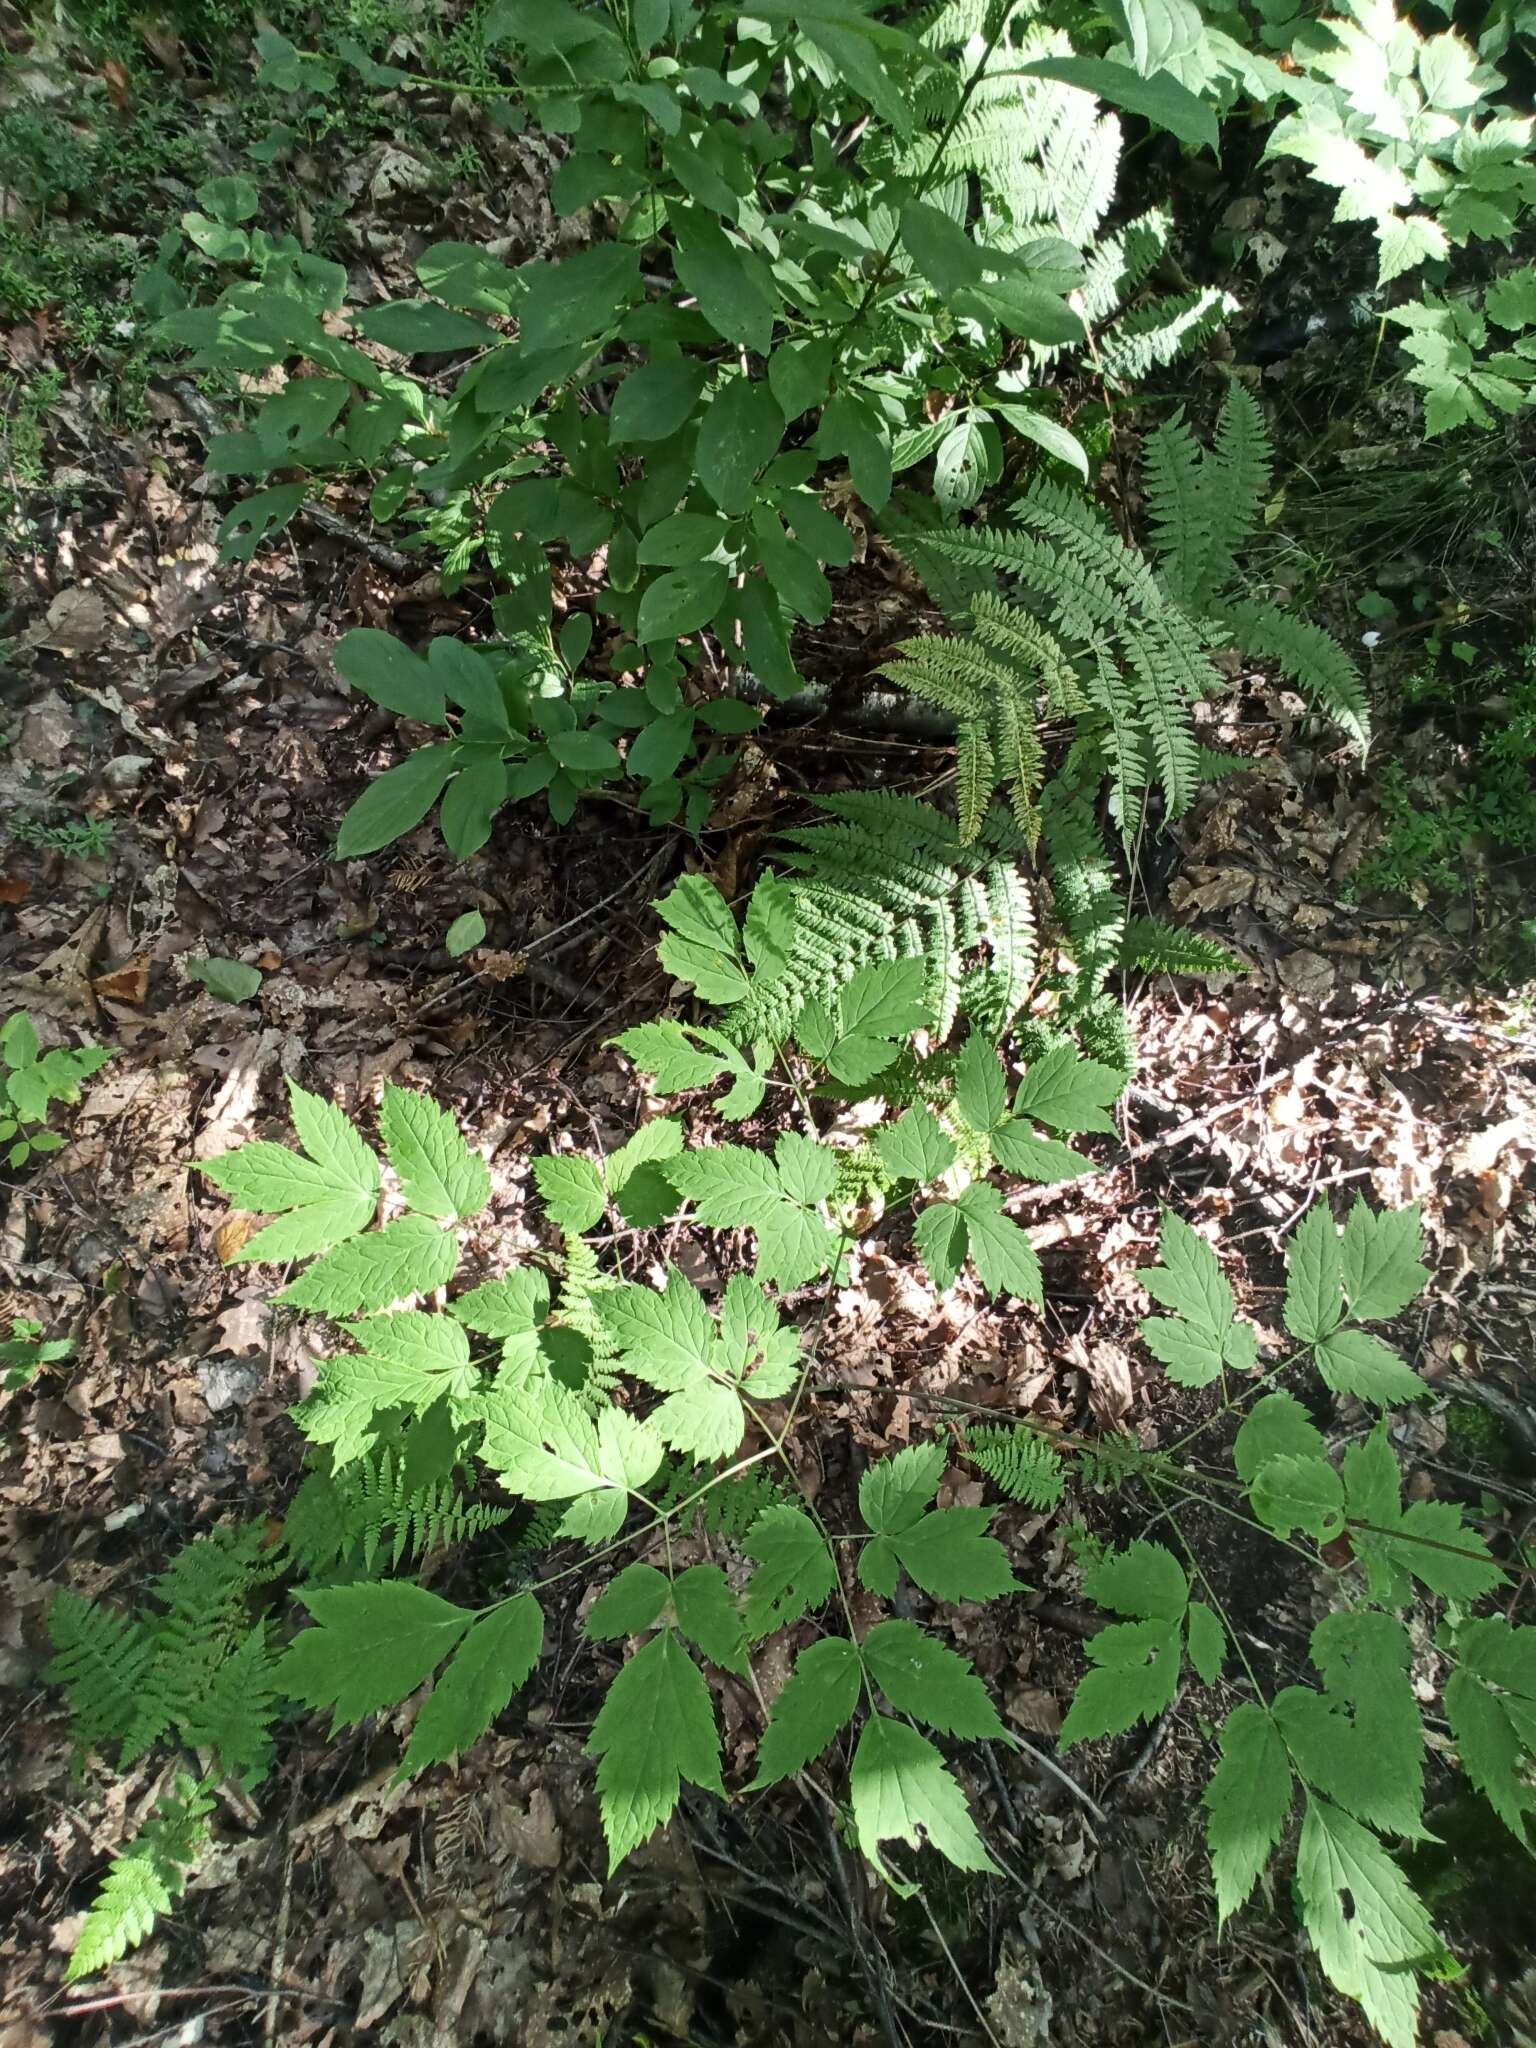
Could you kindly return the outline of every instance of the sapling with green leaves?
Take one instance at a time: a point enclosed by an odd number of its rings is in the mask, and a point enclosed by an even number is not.
[[[66,1141],[62,1134],[46,1127],[53,1104],[75,1105],[80,1101],[80,1085],[112,1058],[112,1049],[95,1046],[42,1048],[35,1025],[26,1011],[13,1011],[0,1028],[0,1143],[5,1165],[14,1171],[62,1149]]]

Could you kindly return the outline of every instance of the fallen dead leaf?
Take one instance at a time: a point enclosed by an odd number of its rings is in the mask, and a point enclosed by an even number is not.
[[[92,982],[93,991],[102,999],[137,1005],[144,1004],[147,995],[150,963],[148,957],[141,955],[114,969],[95,977]]]

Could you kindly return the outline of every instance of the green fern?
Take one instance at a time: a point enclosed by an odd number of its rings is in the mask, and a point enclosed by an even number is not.
[[[384,1555],[392,1569],[467,1541],[509,1520],[514,1509],[467,1501],[450,1473],[424,1479],[410,1470],[410,1457],[385,1450],[345,1466],[335,1479],[341,1498],[346,1554],[359,1556],[363,1570],[371,1574]]]
[[[967,1456],[1006,1495],[1040,1512],[1058,1504],[1064,1488],[1062,1460],[1060,1454],[1040,1432],[1016,1425],[972,1427],[966,1431],[964,1445]]]
[[[784,1485],[758,1467],[713,1485],[679,1517],[683,1533],[703,1532],[713,1538],[739,1543],[764,1509],[792,1500]],[[701,1479],[698,1465],[690,1460],[669,1458],[650,1497],[658,1514],[672,1513],[700,1492]]]
[[[1246,972],[1246,964],[1216,942],[1157,918],[1134,918],[1127,926],[1122,944],[1122,963],[1152,972],[1180,975]]]
[[[1364,753],[1371,740],[1370,708],[1357,667],[1337,641],[1324,630],[1265,602],[1246,600],[1228,604],[1222,616],[1235,644],[1252,660],[1272,663],[1282,675],[1339,725]]]
[[[207,1835],[206,1817],[213,1805],[210,1789],[181,1774],[130,1846],[115,1859],[99,1887],[69,1959],[64,1980],[70,1984],[111,1965],[146,1938],[157,1919],[179,1898]]]
[[[66,1588],[57,1594],[48,1609],[47,1628],[55,1652],[42,1674],[45,1682],[63,1687],[69,1701],[75,1743],[82,1752],[111,1743],[127,1746],[138,1725],[142,1708],[143,1688],[154,1652],[149,1632],[135,1619],[117,1615]]]
[[[1234,296],[1217,288],[1203,288],[1160,300],[1126,314],[1099,341],[1099,365],[1106,377],[1129,386],[1146,378],[1155,369],[1173,364],[1218,330],[1240,307]]]
[[[954,820],[913,798],[863,793],[816,800],[836,821],[788,833],[785,859],[796,872],[794,948],[786,970],[729,1010],[726,1027],[742,1042],[762,1037],[783,1041],[808,1000],[828,1001],[860,966],[876,960],[919,958],[927,968],[927,997],[938,1037],[947,1036],[962,1009],[991,1032],[1000,1033],[1028,1000],[1037,956],[1030,884],[1018,865],[1027,848],[1022,830],[999,809],[990,810],[973,841],[964,841]]]

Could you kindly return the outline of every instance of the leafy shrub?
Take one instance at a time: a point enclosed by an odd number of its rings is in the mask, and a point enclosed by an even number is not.
[[[98,1070],[113,1056],[111,1050],[88,1045],[77,1050],[62,1047],[43,1052],[33,1023],[24,1011],[15,1011],[0,1029],[0,1144],[5,1146],[5,1164],[17,1170],[34,1158],[59,1151],[66,1140],[46,1126],[52,1105],[57,1102],[73,1105],[79,1101],[79,1084]]]

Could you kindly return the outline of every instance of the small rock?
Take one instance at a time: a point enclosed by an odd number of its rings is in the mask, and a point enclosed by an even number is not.
[[[265,1375],[265,1365],[258,1362],[219,1358],[203,1362],[197,1370],[203,1400],[211,1413],[218,1413],[231,1406],[243,1406],[257,1395]]]
[[[143,777],[144,772],[152,763],[152,757],[130,753],[114,757],[105,764],[102,772],[105,785],[115,791],[125,791],[137,788]]]

